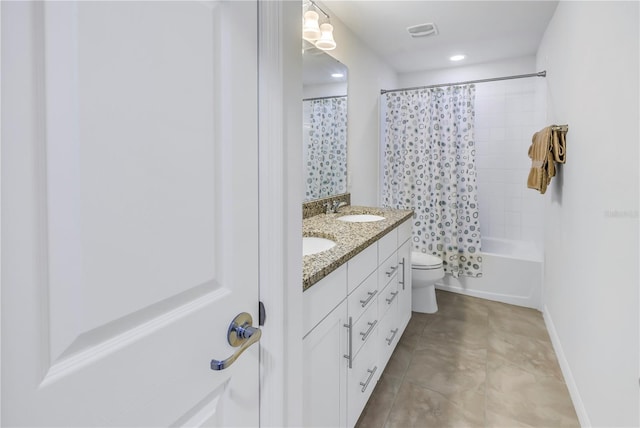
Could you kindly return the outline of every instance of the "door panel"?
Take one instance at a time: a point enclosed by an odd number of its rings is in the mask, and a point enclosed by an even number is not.
[[[112,3],[86,3],[61,7],[47,4],[45,14],[47,66],[54,67],[47,80],[49,111],[56,110],[55,115],[48,116],[47,150],[55,155],[47,157],[51,267],[50,286],[52,297],[56,300],[52,336],[52,358],[59,356],[73,337],[64,337],[71,324],[78,333],[90,331],[199,286],[215,290],[218,274],[215,264],[216,221],[215,202],[210,190],[219,179],[214,142],[213,104],[220,102],[213,89],[213,62],[221,62],[212,55],[193,55],[197,52],[214,52],[212,31],[215,11],[196,3],[177,4],[160,2],[151,6],[139,3],[116,8]],[[168,28],[189,30],[166,34]],[[153,287],[141,287],[137,284],[153,284]],[[67,51],[75,44],[78,51]],[[76,321],[63,319],[72,315]],[[138,20],[145,18],[143,28]]]
[[[16,129],[3,130],[3,196],[26,195],[36,204],[3,204],[3,424],[82,426],[105,425],[183,426],[258,425],[258,348],[249,349],[229,369],[212,372],[209,360],[227,358],[237,350],[227,343],[227,326],[239,312],[249,312],[257,320],[258,273],[257,268],[257,140],[256,25],[256,2],[176,2],[56,2],[2,5],[3,42],[23,36],[29,61],[3,59],[3,78],[27,67],[40,87],[28,109],[11,109],[21,102],[3,90],[3,123],[14,123]],[[22,147],[20,123],[33,123],[32,146]],[[31,29],[18,36],[3,24],[14,18]],[[14,161],[24,161],[31,171],[4,167]],[[19,255],[23,245],[31,246],[37,257]],[[31,282],[12,281],[35,271]],[[14,251],[16,263],[6,263],[5,253]],[[21,179],[30,171],[37,178],[31,182]]]

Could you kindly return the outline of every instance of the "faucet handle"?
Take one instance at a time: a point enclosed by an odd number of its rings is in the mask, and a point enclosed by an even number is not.
[[[335,212],[337,213],[339,208],[343,207],[341,206],[345,206],[348,204],[344,201],[340,201],[336,200],[333,204],[333,212]]]

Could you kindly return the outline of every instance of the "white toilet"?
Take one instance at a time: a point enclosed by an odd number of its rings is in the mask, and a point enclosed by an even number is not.
[[[435,283],[444,277],[443,260],[433,255],[418,252],[411,252],[412,279],[412,310],[416,312],[425,313],[434,313],[438,310],[435,292]]]

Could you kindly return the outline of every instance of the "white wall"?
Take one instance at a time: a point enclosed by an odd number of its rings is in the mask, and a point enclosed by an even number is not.
[[[348,84],[346,83],[325,84],[317,85],[303,85],[303,99],[314,98],[319,97],[338,96],[342,96],[347,95],[348,91]]]
[[[568,123],[567,146],[567,162],[552,181],[545,197],[545,317],[582,425],[605,426],[639,426],[639,339],[638,253],[639,57],[639,2],[586,2],[561,1],[547,29],[537,55],[538,68],[547,70],[548,122]]]
[[[457,82],[498,77],[531,73],[539,71],[535,69],[535,59],[531,56],[524,57],[467,66],[461,64],[444,69],[398,74],[398,87],[408,87]]]
[[[373,206],[378,205],[379,164],[379,109],[380,89],[397,87],[396,73],[392,68],[380,59],[341,22],[337,16],[330,11],[330,6],[320,5],[331,17],[337,48],[328,53],[348,67],[348,158],[347,162],[348,174],[348,190],[351,194],[351,204]]]
[[[546,83],[541,77],[520,79],[476,84],[476,114],[475,119],[476,153],[476,165],[478,172],[478,192],[480,212],[480,226],[483,237],[488,237],[535,242],[540,250],[543,242],[543,216],[544,200],[539,193],[527,188],[526,183],[531,163],[527,153],[533,133],[545,126],[546,116]],[[524,57],[471,66],[456,67],[428,72],[417,72],[399,75],[400,86],[409,87],[533,73],[537,72],[535,56]]]

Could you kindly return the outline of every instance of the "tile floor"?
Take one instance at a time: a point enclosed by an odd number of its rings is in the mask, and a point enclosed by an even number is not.
[[[579,423],[540,312],[529,309],[437,290],[439,311],[434,314],[413,313],[412,318],[370,398],[356,426],[360,428],[389,427],[579,427]]]

